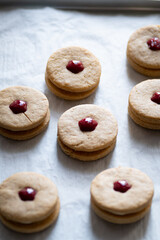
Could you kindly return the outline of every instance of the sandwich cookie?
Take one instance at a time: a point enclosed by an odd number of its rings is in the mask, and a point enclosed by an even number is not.
[[[0,219],[4,225],[13,230],[18,232],[27,233],[31,233],[41,231],[50,226],[57,218],[59,213],[60,205],[57,189],[54,183],[46,177],[37,173],[31,172],[21,172],[13,175],[4,181],[0,186]]]
[[[159,77],[160,75],[160,25],[151,25],[139,29],[132,34],[128,42],[127,51],[127,57],[128,61],[133,68],[138,72],[144,75],[152,77]]]
[[[63,113],[58,122],[58,141],[61,148],[66,154],[74,158],[84,161],[89,161],[96,160],[105,156],[111,152],[115,146],[118,129],[117,122],[113,115],[106,109],[102,108],[102,107],[90,104],[85,104],[83,105],[79,105],[72,108]]]
[[[130,93],[129,97],[128,112],[130,116],[133,120],[134,122],[143,127],[151,129],[155,129],[159,130],[160,128],[160,79],[154,79],[152,80],[147,80],[140,83],[133,87],[133,88]]]
[[[99,62],[97,58],[90,52],[86,49],[79,47],[72,46],[72,47],[61,48],[52,54],[49,59],[47,64],[45,77],[46,83],[49,89],[57,96],[64,99],[69,100],[77,100],[82,99],[87,97],[95,91],[98,86],[100,78],[101,72],[101,67]]]
[[[48,100],[44,94],[39,91],[29,87],[21,86],[13,86],[0,91],[0,134],[8,138],[16,140],[25,140],[33,137],[41,133],[48,125],[50,118],[49,104]]]
[[[96,176],[93,180],[91,184],[91,204],[93,209],[98,216],[103,219],[110,222],[120,224],[126,224],[138,221],[139,220],[144,217],[149,210],[150,209],[154,190],[153,184],[150,178],[144,173],[137,169],[126,167],[120,167],[108,169],[102,172]]]

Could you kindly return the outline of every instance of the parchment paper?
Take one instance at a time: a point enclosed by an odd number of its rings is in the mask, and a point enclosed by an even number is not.
[[[40,8],[4,8],[0,10],[0,89],[15,85],[24,85],[33,87],[45,93],[49,100],[51,115],[49,127],[44,133],[30,140],[21,142],[9,140],[0,136],[0,182],[14,173],[21,171],[33,171],[41,173],[53,180],[58,187],[61,204],[60,214],[56,223],[45,231],[36,234],[26,235],[13,232],[7,229],[0,222],[0,240],[54,240],[95,240],[99,239],[118,240],[159,240],[159,232],[160,220],[159,216],[160,210],[160,131],[151,131],[138,126],[127,115],[128,95],[134,85],[148,78],[135,72],[126,62],[126,47],[128,39],[131,33],[142,26],[160,23],[160,14],[124,13],[94,13],[57,10],[47,7]],[[107,168],[119,166],[119,165],[138,168],[150,176],[154,183],[155,191],[151,212],[142,220],[133,224],[120,226],[105,222],[95,215],[90,206],[90,184],[92,180],[98,173]],[[84,163],[70,158],[63,154],[57,143],[57,121],[63,112],[73,106],[85,103],[93,103],[108,108],[118,120],[119,130],[116,147],[113,152],[103,159],[94,162]],[[62,47],[76,45],[84,47],[93,52],[100,60],[102,67],[102,72],[100,84],[96,92],[86,99],[79,101],[67,101],[57,98],[47,89],[44,78],[46,63],[51,53]]]

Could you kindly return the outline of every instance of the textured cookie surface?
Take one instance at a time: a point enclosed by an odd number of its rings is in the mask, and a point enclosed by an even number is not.
[[[105,211],[100,208],[91,200],[91,203],[92,207],[97,215],[101,218],[107,221],[118,224],[127,224],[135,222],[139,220],[145,216],[148,212],[150,209],[151,205],[149,204],[147,207],[140,211],[134,213],[123,215],[117,215],[110,212]]]
[[[36,136],[42,132],[46,129],[49,123],[50,117],[50,113],[49,108],[46,116],[44,120],[41,124],[36,127],[29,130],[23,131],[14,131],[8,130],[4,128],[0,128],[0,134],[10,139],[17,140],[26,140],[32,138]]]
[[[127,55],[129,59],[130,59],[137,64],[143,67],[150,69],[160,69],[160,52],[159,50],[155,51],[151,50],[148,46],[147,41],[151,39],[152,38],[156,37],[160,39],[160,25],[149,25],[151,26],[144,27],[139,29],[132,34],[128,42],[127,51]]]
[[[83,105],[79,105],[70,109],[63,113],[58,122],[58,136],[62,143],[72,149],[76,151],[80,151],[91,152],[99,150],[106,148],[115,143],[116,138],[118,129],[117,122],[113,115],[107,110],[101,107],[95,105],[89,104],[85,104]],[[89,117],[97,121],[98,124],[94,131],[86,132],[81,131],[79,127],[78,122],[82,119],[86,118]]]
[[[144,75],[151,77],[159,77],[160,75],[160,69],[156,69],[146,68],[141,66],[137,64],[132,60],[128,57],[128,59],[127,57],[128,61],[133,68],[138,72]]]
[[[136,115],[135,114],[131,109],[132,108],[128,107],[128,112],[133,121],[137,124],[145,128],[151,129],[154,130],[159,130],[160,128],[160,124],[156,123],[151,123],[147,121],[141,120],[141,118],[140,118]]]
[[[76,151],[68,147],[62,143],[60,139],[58,139],[58,142],[60,146],[64,153],[65,153],[71,157],[82,161],[91,161],[99,159],[105,156],[110,153],[113,149],[115,145],[116,142],[113,143],[109,146],[108,147],[101,150],[94,151],[92,152]]]
[[[52,93],[53,93],[57,96],[64,99],[69,100],[78,100],[83,99],[87,97],[93,93],[96,89],[99,86],[97,85],[93,88],[90,90],[83,92],[70,92],[59,88],[50,81],[46,73],[45,75],[45,80],[48,87]]]
[[[3,128],[13,131],[22,131],[31,129],[38,126],[39,125],[43,122],[47,114],[49,105],[48,101],[45,95],[37,90],[33,89],[29,87],[21,86],[16,86],[14,87],[10,87],[0,91],[0,127]],[[16,100],[21,100],[27,102],[27,111],[23,113],[15,114],[13,113],[9,107],[10,104]]]
[[[97,86],[100,79],[101,71],[101,67],[99,62],[97,58],[90,52],[86,49],[80,47],[70,46],[72,47],[61,48],[51,55],[48,61],[46,69],[46,72],[50,81],[60,89],[72,92],[83,92],[88,91],[96,87]],[[71,60],[81,61],[84,67],[83,71],[80,72],[76,74],[73,73],[66,68],[67,64]]]
[[[25,233],[32,233],[41,231],[45,229],[51,225],[53,223],[54,223],[57,218],[59,214],[60,207],[60,203],[59,198],[57,202],[57,203],[53,212],[46,218],[41,221],[32,223],[30,224],[25,224],[12,221],[8,220],[1,215],[0,214],[0,219],[4,225],[13,230],[18,232]]]
[[[133,88],[130,93],[129,98],[129,105],[130,111],[132,111],[136,117],[145,122],[151,123],[160,124],[160,105],[156,103],[151,100],[153,94],[160,91],[160,80],[158,79],[154,79],[152,80],[147,80],[140,83],[133,87]]]
[[[137,169],[125,167],[114,168],[108,169],[102,172],[96,176],[92,182],[91,187],[91,197],[94,203],[102,210],[118,215],[123,215],[138,212],[149,206],[153,196],[153,184],[150,178],[144,173]],[[114,190],[113,186],[114,182],[118,181],[123,180],[128,182],[132,186],[129,190],[124,193]]]
[[[54,183],[46,177],[37,173],[29,172],[20,172],[22,173],[17,173],[13,175],[4,181],[0,186],[0,215],[6,219],[12,221],[27,224],[40,221],[47,218],[54,210],[56,206],[58,198],[58,194],[57,189]],[[20,199],[19,195],[19,191],[25,187],[29,187],[33,188],[36,192],[35,199],[31,201],[24,201]]]

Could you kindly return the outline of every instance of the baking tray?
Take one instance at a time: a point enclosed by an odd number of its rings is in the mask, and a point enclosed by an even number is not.
[[[67,9],[72,9],[91,10],[141,10],[154,10],[158,11],[160,8],[160,1],[158,0],[97,0],[47,0],[0,0],[0,4],[7,5],[29,5],[41,5],[52,5],[53,7]]]

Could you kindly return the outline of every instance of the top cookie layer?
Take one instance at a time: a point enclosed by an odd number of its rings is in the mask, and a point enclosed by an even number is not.
[[[139,211],[144,208],[149,204],[152,199],[153,195],[153,184],[150,178],[144,173],[137,169],[125,167],[114,168],[108,169],[102,172],[96,176],[92,182],[91,187],[91,196],[95,203],[101,208],[109,212],[121,215],[132,213]],[[123,193],[114,190],[113,187],[114,182],[121,180],[125,180],[132,186],[127,192]]]
[[[48,61],[46,70],[50,81],[55,85],[60,88],[67,91],[74,92],[84,92],[89,90],[97,86],[100,79],[101,72],[101,68],[100,64],[98,60],[92,53],[85,49],[80,47],[78,47],[72,46],[74,47],[70,47],[62,48],[57,51],[51,55]],[[76,74],[73,73],[69,71],[66,67],[68,63],[71,60],[81,61],[84,67],[84,70]]]
[[[147,41],[152,38],[156,37],[160,39],[160,25],[153,25],[145,27],[139,29],[132,34],[128,42],[127,51],[127,56],[135,62],[141,66],[146,67],[144,68],[159,69],[160,67],[160,50],[156,51],[151,50],[148,46]]]
[[[85,104],[83,105],[79,105],[72,108],[63,113],[58,122],[58,135],[61,141],[66,145],[72,149],[76,150],[77,151],[81,151],[92,152],[98,150],[103,149],[111,145],[116,139],[118,129],[117,122],[113,115],[107,110],[101,107],[95,105],[89,104]],[[98,123],[97,127],[92,131],[88,132],[84,132],[80,130],[78,123],[81,120],[88,117],[89,117],[97,121]]]
[[[13,86],[0,91],[0,127],[5,128],[9,130],[16,131],[28,130],[33,128],[37,126],[43,122],[47,113],[49,105],[48,101],[45,95],[39,91],[31,88],[30,87],[20,86]],[[10,104],[16,100],[22,100],[27,102],[27,111],[23,113],[15,114],[13,113],[9,107]]]
[[[136,115],[137,114],[143,120],[147,119],[148,122],[159,123],[160,123],[160,104],[158,104],[152,101],[151,99],[153,94],[160,91],[160,80],[156,79],[152,79],[154,80],[147,80],[140,83],[133,87],[133,88],[130,93],[129,98],[129,105]]]
[[[52,213],[57,202],[58,196],[57,188],[53,182],[46,177],[37,173],[31,172],[20,172],[22,173],[17,173],[13,175],[4,181],[0,186],[0,212],[3,216],[9,220],[22,223],[30,223],[40,221],[44,219]],[[30,187],[37,191],[34,201],[22,201],[19,196],[18,192],[25,187]]]

